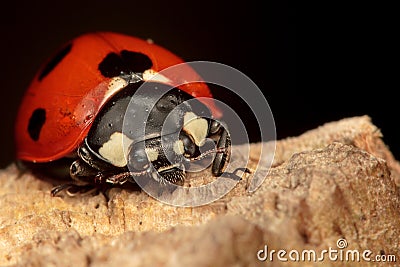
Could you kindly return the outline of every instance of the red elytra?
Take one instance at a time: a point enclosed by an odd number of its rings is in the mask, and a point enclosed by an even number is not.
[[[151,60],[151,72],[159,72],[167,68],[184,62],[183,60],[169,51],[155,44],[138,38],[110,32],[87,33],[74,39],[66,46],[38,72],[24,95],[17,117],[15,131],[16,155],[19,160],[35,162],[49,162],[73,154],[86,136],[96,116],[102,107],[116,91],[110,93],[110,87],[111,77],[105,77],[99,69],[99,64],[111,53],[120,54],[123,50],[143,54]],[[192,80],[201,80],[197,73],[186,64],[184,73],[167,72],[171,85],[179,84],[179,88],[195,97],[213,98],[206,83],[199,82],[180,85],[183,81]],[[215,118],[220,118],[221,114],[213,100],[203,101],[208,106]]]

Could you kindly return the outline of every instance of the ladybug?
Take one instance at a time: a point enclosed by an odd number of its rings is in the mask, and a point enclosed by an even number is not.
[[[30,166],[38,166],[42,168],[66,159],[69,166],[69,175],[72,179],[70,183],[58,185],[52,191],[52,196],[65,189],[78,188],[89,186],[98,187],[134,182],[134,177],[148,177],[177,184],[183,183],[185,177],[185,169],[190,163],[213,154],[212,173],[216,177],[221,175],[228,161],[231,142],[227,129],[218,120],[221,116],[221,112],[216,106],[209,88],[205,82],[183,83],[187,80],[200,80],[198,74],[186,64],[183,73],[168,72],[166,76],[156,74],[169,67],[183,63],[183,60],[169,51],[149,41],[112,32],[98,32],[81,35],[69,42],[42,67],[32,81],[24,96],[17,115],[15,131],[16,154],[18,161]],[[215,140],[215,147],[208,150],[203,148],[205,138]],[[166,130],[162,128],[168,120],[172,126]],[[146,88],[138,93],[140,87]]]

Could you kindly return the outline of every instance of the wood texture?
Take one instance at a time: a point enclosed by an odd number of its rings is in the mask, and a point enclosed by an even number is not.
[[[208,205],[194,208],[179,208],[160,203],[143,192],[117,188],[110,189],[108,202],[103,194],[72,197],[65,196],[51,197],[49,192],[55,182],[37,177],[28,172],[20,175],[14,164],[0,171],[0,265],[33,266],[254,266],[266,264],[257,259],[257,252],[267,245],[269,249],[303,250],[312,249],[319,251],[331,247],[337,249],[336,243],[338,239],[345,238],[348,244],[346,249],[371,250],[373,254],[387,255],[394,254],[400,262],[400,166],[382,141],[380,131],[371,122],[369,117],[363,116],[332,122],[293,138],[277,141],[273,166],[261,187],[252,194],[245,191],[251,175],[245,175],[235,188],[224,197]],[[249,166],[254,168],[261,144],[251,144],[252,153]],[[366,262],[350,262],[350,266],[365,266]],[[279,266],[283,263],[275,259],[268,266]],[[336,264],[326,257],[325,262],[328,266]],[[303,262],[301,266],[313,266],[314,262]],[[288,261],[289,266],[297,263]],[[271,149],[271,157],[273,145],[267,144]],[[203,172],[204,177],[210,172]]]

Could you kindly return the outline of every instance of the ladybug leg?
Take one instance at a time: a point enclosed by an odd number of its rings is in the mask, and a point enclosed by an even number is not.
[[[68,183],[59,185],[55,187],[51,190],[51,195],[56,196],[60,192],[66,190],[67,194],[71,196],[75,195],[78,193],[85,193],[95,188],[94,181],[93,177],[99,172],[97,171],[86,164],[80,159],[78,159],[71,164],[70,169],[70,176],[76,183]]]
[[[85,193],[97,187],[101,184],[101,180],[98,176],[101,171],[91,166],[84,161],[80,158],[71,163],[69,170],[69,174],[70,178],[75,182],[73,183],[68,183],[59,185],[55,187],[51,191],[51,195],[54,196],[60,192],[66,190],[68,195],[72,196],[78,193]]]
[[[90,183],[93,182],[93,178],[91,179],[88,177],[95,177],[99,172],[100,171],[90,166],[80,159],[78,159],[71,164],[70,169],[70,177],[74,180],[78,182]]]
[[[221,176],[223,173],[225,177],[229,177],[233,179],[241,179],[237,174],[238,170],[247,173],[252,173],[249,169],[245,167],[241,168],[237,168],[236,170],[231,173],[223,172],[226,165],[230,158],[230,153],[231,141],[230,136],[226,128],[221,125],[218,121],[212,120],[210,123],[210,133],[212,134],[219,135],[219,139],[217,141],[217,145],[215,150],[210,152],[216,153],[212,166],[212,174],[217,177]],[[206,152],[199,156],[204,157],[202,156],[208,153]]]
[[[66,190],[67,194],[70,196],[74,196],[78,194],[84,194],[89,193],[97,189],[92,185],[88,185],[90,184],[85,185],[81,185],[70,183],[66,183],[68,184],[62,184],[55,187],[51,190],[51,195],[52,197],[56,196],[59,192]]]
[[[127,182],[134,183],[136,183],[134,179],[134,177],[141,177],[146,176],[150,173],[146,170],[139,172],[133,172],[127,171],[129,172],[124,172],[112,175],[106,178],[105,177],[105,182],[115,185],[117,184],[121,185]]]
[[[116,185],[121,185],[127,182],[136,183],[133,177],[141,177],[145,176],[149,174],[148,170],[139,171],[137,172],[116,170],[112,168],[110,169],[105,169],[101,170],[96,168],[97,165],[91,166],[85,161],[80,158],[72,163],[70,170],[70,175],[72,179],[80,183],[90,184],[95,185],[103,185],[107,184]]]
[[[220,136],[217,142],[216,153],[212,166],[212,174],[217,177],[221,175],[226,164],[230,157],[230,150],[231,142],[230,137],[227,131],[224,127],[220,127],[219,132],[220,130]]]
[[[226,177],[235,180],[240,180],[243,178],[236,173],[241,172],[250,174],[252,173],[251,170],[245,167],[240,167],[242,168],[237,168],[232,172],[231,173],[227,172],[223,173],[223,175],[221,176]]]
[[[53,197],[55,196],[60,192],[67,189],[67,188],[71,188],[69,187],[74,186],[74,184],[68,183],[67,184],[63,184],[53,187],[51,191],[51,196]]]
[[[229,178],[236,180],[241,180],[241,177],[236,174],[240,171],[246,173],[251,173],[251,171],[246,167],[241,167],[237,168],[232,172],[223,172],[227,162],[229,161],[230,157],[230,150],[231,142],[230,137],[228,133],[225,129],[222,129],[221,135],[220,138],[217,143],[217,152],[214,161],[213,160],[212,171],[213,175],[218,177],[222,175]],[[218,150],[222,150],[222,152],[218,152]]]

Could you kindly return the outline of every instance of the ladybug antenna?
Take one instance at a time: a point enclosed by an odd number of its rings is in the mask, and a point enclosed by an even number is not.
[[[228,148],[222,147],[221,148],[217,148],[208,150],[200,154],[199,156],[187,159],[191,162],[200,160],[208,156],[213,155],[217,153],[226,153],[228,150]]]

